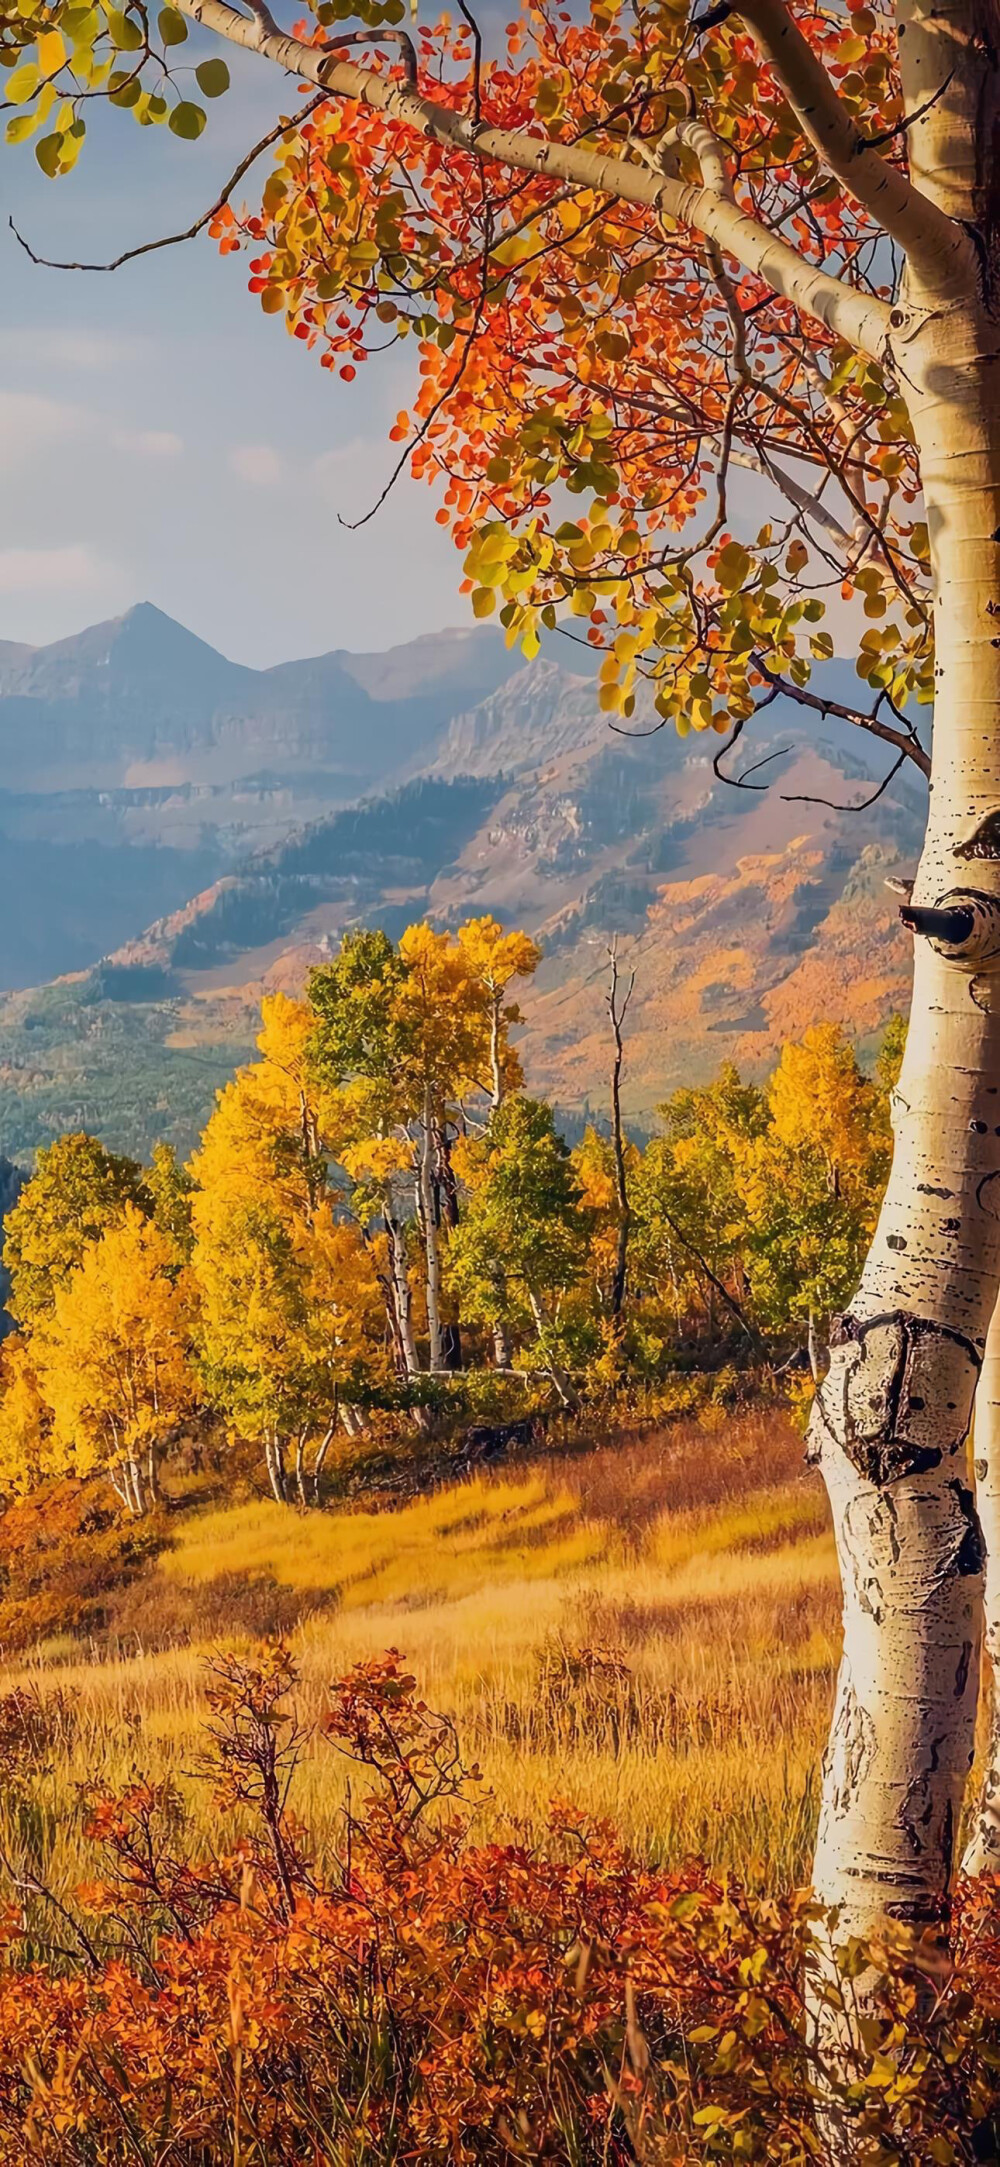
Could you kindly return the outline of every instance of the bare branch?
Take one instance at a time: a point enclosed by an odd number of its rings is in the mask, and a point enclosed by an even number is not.
[[[10,217],[7,222],[16,240],[34,264],[42,267],[85,272],[113,272],[134,259],[196,238],[229,201],[239,183],[254,162],[285,135],[299,128],[304,120],[323,103],[325,94],[321,92],[312,99],[292,118],[283,121],[256,143],[240,162],[214,203],[186,229],[127,249],[114,258],[104,262],[61,261],[38,255]]]
[[[807,261],[794,248],[739,205],[727,201],[702,182],[693,185],[644,171],[632,159],[519,131],[479,125],[385,75],[331,55],[290,35],[265,33],[258,21],[221,0],[179,0],[181,11],[193,21],[335,95],[359,101],[415,129],[419,133],[482,160],[569,183],[645,207],[705,236],[766,282],[775,293],[826,325],[834,334],[869,354],[881,354],[889,337],[891,312],[886,301],[863,293]]]
[[[473,40],[473,120],[477,128],[481,121],[481,93],[483,58],[482,33],[477,19],[465,0],[458,0],[459,11],[470,30]]]
[[[867,797],[853,804],[847,804],[809,793],[795,794],[781,793],[782,802],[794,803],[799,802],[820,805],[842,813],[854,813],[867,809],[880,799],[904,763],[908,753],[903,749],[898,755],[890,770],[872,793]]]
[[[881,696],[872,713],[852,708],[836,700],[810,692],[772,670],[758,653],[753,656],[754,666],[770,686],[825,717],[834,715],[893,746],[902,757],[911,760],[928,779],[931,771],[930,759],[914,733],[898,730],[880,720],[878,709],[883,703]]]

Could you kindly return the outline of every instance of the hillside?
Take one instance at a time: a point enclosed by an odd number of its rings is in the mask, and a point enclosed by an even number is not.
[[[230,1504],[178,1493],[164,1519],[144,1531],[113,1524],[106,1487],[60,1484],[9,1512],[0,1529],[0,1617],[9,1654],[43,1640],[44,1669],[28,1655],[25,1676],[72,1711],[44,1774],[56,1865],[67,1888],[93,1870],[79,1815],[64,1807],[104,1758],[125,1682],[147,1775],[179,1774],[197,1826],[207,1833],[214,1808],[187,1771],[204,1708],[205,1654],[272,1634],[286,1635],[302,1668],[302,1713],[318,1713],[331,1678],[395,1646],[432,1705],[451,1714],[486,1780],[478,1817],[484,1835],[506,1836],[514,1823],[539,1836],[554,1796],[614,1820],[643,1856],[703,1854],[716,1864],[759,1875],[761,1859],[789,1886],[801,1878],[815,1824],[815,1768],[828,1718],[838,1643],[836,1567],[823,1490],[787,1417],[775,1409],[732,1413],[721,1420],[675,1419],[588,1450],[583,1440],[484,1470],[394,1505],[384,1498],[303,1515],[256,1497]],[[296,1808],[325,1828],[347,1773],[318,1741],[303,1763]]]
[[[906,997],[910,953],[884,880],[916,857],[923,817],[922,788],[902,779],[869,810],[841,811],[871,794],[866,743],[845,724],[811,729],[801,710],[776,703],[758,726],[747,761],[770,756],[767,789],[733,790],[712,771],[713,742],[663,732],[630,740],[610,733],[588,680],[543,657],[446,722],[400,787],[302,826],[255,852],[107,953],[99,968],[0,1004],[0,1149],[22,1156],[54,1129],[86,1122],[117,1144],[145,1151],[160,1132],[187,1148],[221,1078],[250,1046],[260,990],[277,985],[295,991],[351,924],[382,923],[391,934],[425,911],[444,924],[488,910],[539,935],[546,959],[526,998],[522,1052],[529,1081],[568,1109],[603,1106],[608,1065],[602,982],[608,937],[617,932],[637,973],[625,1087],[627,1111],[645,1121],[672,1084],[710,1073],[727,1057],[760,1074],[784,1039],[821,1015],[839,1020],[864,1043]],[[832,689],[850,693],[854,676],[841,664],[830,671]],[[401,661],[387,656],[380,689],[395,686]]]

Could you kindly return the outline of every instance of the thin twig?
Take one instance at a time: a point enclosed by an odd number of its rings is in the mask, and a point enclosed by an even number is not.
[[[880,721],[877,710],[884,703],[881,694],[874,710],[870,713],[852,708],[834,699],[809,692],[770,669],[759,653],[753,655],[753,665],[768,684],[789,697],[826,717],[834,715],[889,743],[906,758],[911,759],[924,775],[929,778],[931,766],[930,759],[912,728],[905,734]]]
[[[254,162],[284,136],[297,129],[325,100],[325,92],[320,92],[310,100],[294,118],[282,121],[256,144],[239,163],[222,191],[213,204],[186,229],[127,249],[111,260],[102,262],[62,261],[39,256],[17,228],[12,217],[7,221],[16,240],[35,265],[65,271],[112,272],[138,257],[195,239],[229,201],[234,190]]]
[[[418,81],[418,66],[416,49],[409,33],[387,26],[345,33],[324,41],[323,51],[331,53],[345,47],[376,42],[391,42],[398,45],[402,54],[405,79],[408,88],[416,89]]]
[[[898,755],[892,767],[882,781],[870,796],[854,804],[845,804],[812,794],[781,794],[782,802],[800,802],[824,806],[842,813],[855,813],[869,808],[882,796],[908,756],[904,749]]]

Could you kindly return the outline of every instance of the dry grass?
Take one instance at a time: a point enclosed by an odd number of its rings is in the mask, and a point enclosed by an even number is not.
[[[121,1783],[135,1768],[177,1775],[207,1833],[212,1805],[185,1772],[194,1760],[204,1656],[221,1639],[277,1630],[290,1634],[301,1664],[303,1714],[320,1708],[327,1679],[392,1644],[406,1656],[428,1701],[453,1713],[485,1779],[482,1830],[538,1829],[554,1796],[613,1818],[645,1853],[675,1858],[693,1851],[773,1885],[802,1879],[814,1827],[817,1759],[828,1716],[838,1643],[836,1572],[821,1486],[802,1466],[800,1441],[775,1413],[734,1418],[718,1431],[680,1423],[658,1436],[472,1478],[398,1509],[301,1515],[263,1502],[189,1515],[160,1563],[121,1597],[117,1650],[50,1647],[16,1675],[61,1691],[72,1716],[58,1738],[27,1829],[7,1830],[67,1887],[85,1870],[73,1787],[92,1779]],[[316,1746],[300,1768],[298,1805],[321,1837],[341,1798],[341,1768],[327,1746]]]

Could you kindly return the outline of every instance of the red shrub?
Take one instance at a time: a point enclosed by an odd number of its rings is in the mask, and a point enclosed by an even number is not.
[[[80,1893],[78,1914],[58,1907],[58,1956],[27,1964],[16,1909],[0,1920],[9,1963],[0,1976],[0,2156],[7,2167],[35,2162],[190,2167],[549,2161],[572,2167],[672,2166],[715,2159],[804,2162],[816,2155],[799,1983],[813,1927],[807,1903],[750,1900],[691,1866],[667,1875],[644,1867],[607,1828],[557,1808],[545,1851],[470,1841],[467,1805],[476,1793],[451,1724],[422,1705],[395,1655],[357,1668],[335,1690],[325,1728],[332,1744],[361,1765],[369,1795],[345,1819],[337,1871],[321,1880],[286,1800],[301,1740],[289,1703],[295,1675],[286,1650],[274,1647],[253,1666],[228,1660],[213,1667],[203,1768],[221,1802],[247,1816],[248,1831],[231,1854],[198,1861],[186,1856],[182,1805],[171,1787],[141,1785],[91,1804],[91,1832],[105,1859],[101,1881]],[[959,1928],[960,1965],[929,2025],[917,1972],[884,1958],[884,2004],[847,2103],[874,2163],[983,2159],[999,2090],[1000,1900],[992,1883],[967,1892]]]

